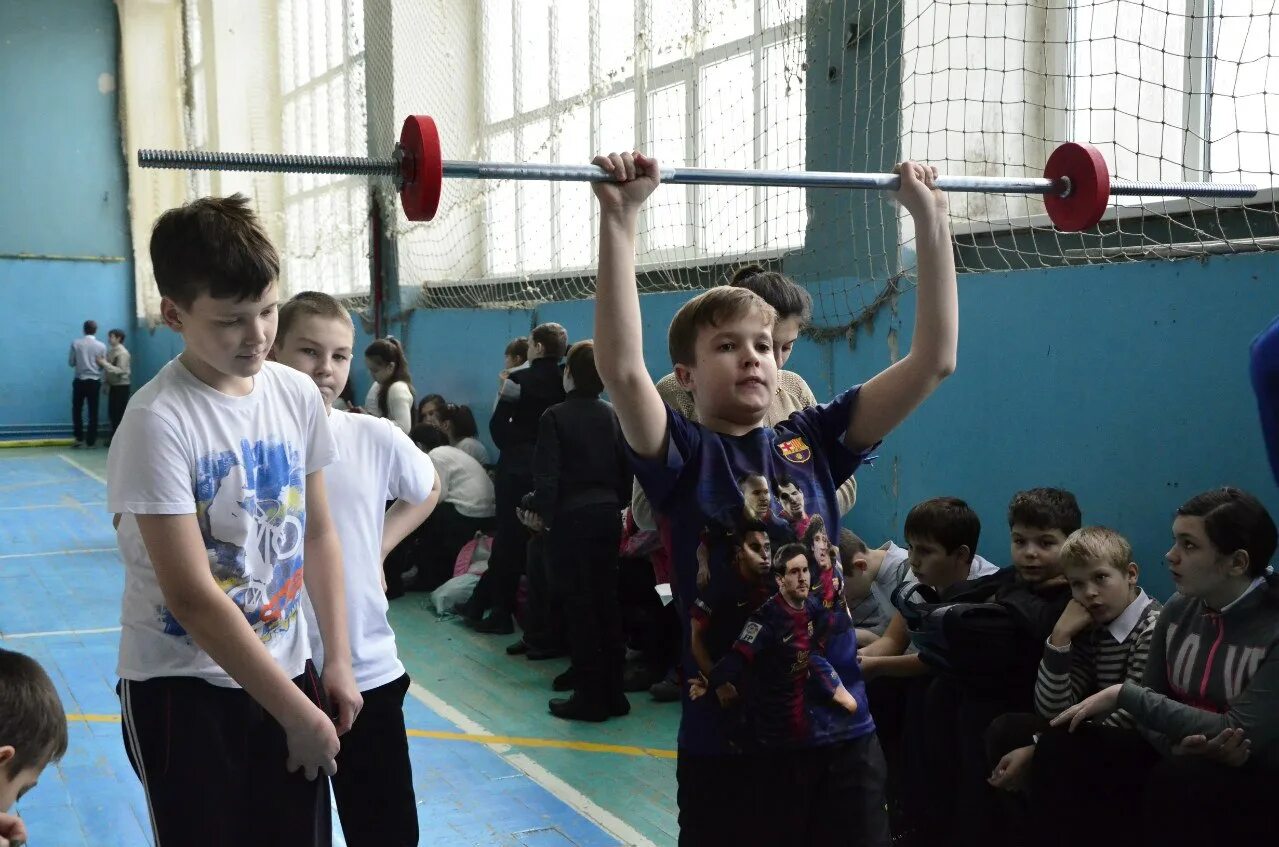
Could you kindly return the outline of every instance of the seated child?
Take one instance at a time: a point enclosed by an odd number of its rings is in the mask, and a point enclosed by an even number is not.
[[[1151,640],[1162,604],[1147,595],[1137,584],[1138,567],[1132,560],[1132,548],[1122,535],[1103,527],[1085,527],[1071,534],[1061,548],[1060,559],[1073,596],[1045,644],[1035,689],[1036,714],[1015,713],[996,718],[987,731],[988,756],[993,768],[989,781],[993,787],[1014,793],[1027,789],[1035,751],[1034,737],[1048,728],[1048,721],[1095,692],[1126,680],[1141,683]],[[1128,730],[1134,726],[1131,716],[1120,710],[1107,717],[1103,725]],[[1014,830],[1022,818],[1020,804],[1006,804],[1006,830]],[[1013,836],[1012,844],[1024,841]]]
[[[1163,607],[1155,627],[1142,683],[1126,680],[1103,689],[1056,716],[1037,749],[1030,788],[1036,804],[1070,802],[1083,808],[1106,809],[1105,819],[1062,818],[1052,832],[1063,843],[1079,844],[1085,830],[1095,834],[1099,825],[1119,834],[1136,833],[1151,844],[1246,844],[1273,841],[1273,824],[1267,811],[1279,787],[1279,581],[1268,567],[1276,548],[1277,528],[1264,506],[1251,494],[1229,486],[1199,494],[1179,507],[1172,525],[1174,544],[1166,556],[1178,593]],[[1119,747],[1105,729],[1085,722],[1111,715],[1119,709],[1127,713],[1145,739]],[[1101,802],[1098,797],[1115,793],[1132,799],[1126,803]],[[1105,769],[1106,780],[1094,779],[1098,769]]]
[[[1044,642],[1048,639],[1071,598],[1060,561],[1060,549],[1069,535],[1081,527],[1082,517],[1074,494],[1060,489],[1040,488],[1016,493],[1009,504],[1008,516],[1013,567],[974,581],[955,585],[941,595],[942,600],[963,596],[965,602],[985,602],[1005,606],[1017,630],[1011,643],[1001,645],[1009,655],[1010,666],[996,676],[966,672],[960,667],[930,680],[923,707],[908,719],[905,735],[911,745],[917,745],[927,756],[906,753],[911,814],[926,842],[945,838],[961,844],[985,845],[991,841],[995,803],[986,780],[990,773],[985,742],[986,730],[994,719],[1005,713],[1030,711]]]
[[[61,759],[68,747],[67,721],[60,698],[49,676],[35,660],[21,653],[0,649],[0,843],[24,843],[29,836],[21,819],[9,813],[13,805],[36,784],[41,773],[48,765]]]

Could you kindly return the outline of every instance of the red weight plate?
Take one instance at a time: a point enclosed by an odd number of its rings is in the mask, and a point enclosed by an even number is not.
[[[1065,177],[1070,180],[1071,188],[1069,196],[1045,195],[1045,204],[1049,217],[1058,229],[1065,232],[1077,232],[1092,228],[1100,221],[1107,207],[1110,194],[1110,178],[1107,166],[1101,152],[1090,145],[1068,142],[1057,147],[1049,158],[1044,171],[1045,178],[1056,180]]]
[[[406,118],[401,130],[400,143],[404,157],[402,168],[403,182],[400,191],[402,206],[407,218],[414,221],[429,221],[435,216],[440,200],[443,176],[441,148],[436,124],[430,116],[414,115]]]

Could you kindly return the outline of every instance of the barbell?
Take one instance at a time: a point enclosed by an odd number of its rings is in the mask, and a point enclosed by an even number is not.
[[[407,219],[429,222],[438,210],[443,178],[596,182],[611,180],[612,176],[596,165],[530,164],[443,160],[437,125],[429,115],[408,116],[390,158],[381,158],[139,149],[138,165],[147,168],[382,176],[394,178]],[[1112,180],[1101,152],[1091,145],[1068,142],[1057,147],[1049,157],[1042,178],[959,176],[940,176],[935,183],[943,191],[1043,195],[1047,213],[1058,230],[1073,232],[1089,229],[1100,221],[1112,195],[1217,198],[1248,198],[1257,195],[1256,185],[1201,182],[1160,182]],[[662,166],[660,182],[676,184],[898,190],[901,178],[894,174],[718,169]]]

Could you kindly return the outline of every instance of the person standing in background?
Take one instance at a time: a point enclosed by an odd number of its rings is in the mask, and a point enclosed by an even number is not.
[[[98,358],[97,362],[103,371],[108,394],[108,414],[111,425],[111,436],[116,432],[125,413],[131,390],[131,354],[124,345],[126,334],[121,329],[111,329],[108,334],[109,342],[106,356]]]
[[[72,411],[75,448],[94,447],[97,436],[99,394],[103,373],[98,361],[107,355],[106,347],[95,336],[97,325],[94,320],[86,320],[83,325],[84,335],[71,343],[69,354],[68,365],[74,368]],[[86,401],[88,405],[88,429],[86,435],[82,418],[82,410]]]

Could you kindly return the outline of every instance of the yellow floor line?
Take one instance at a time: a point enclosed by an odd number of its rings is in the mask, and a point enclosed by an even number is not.
[[[675,759],[677,755],[674,750],[567,740],[471,734],[467,733],[413,729],[407,729],[408,737],[453,741],[457,741],[493,745],[563,749],[581,752],[604,753],[633,756],[645,756],[664,759]],[[68,720],[89,723],[120,723],[120,716],[116,714],[68,714]]]

